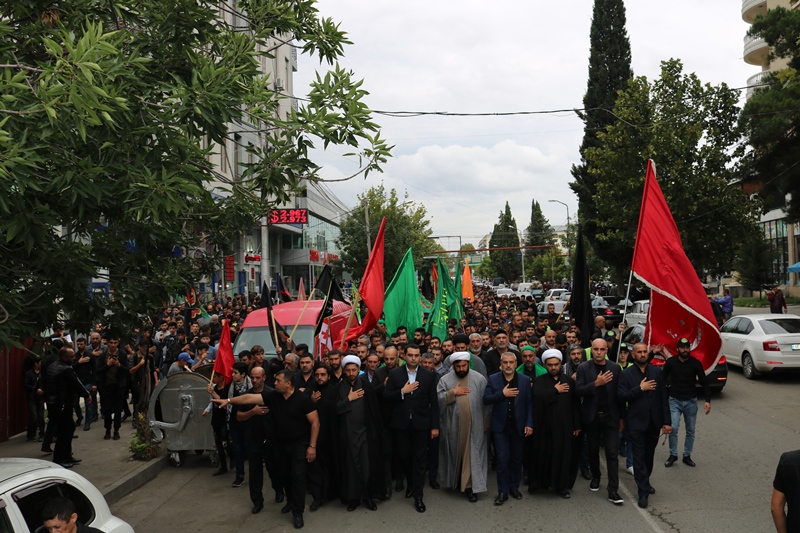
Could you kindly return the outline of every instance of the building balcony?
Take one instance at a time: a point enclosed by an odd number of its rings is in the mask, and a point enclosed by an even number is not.
[[[742,17],[745,22],[752,24],[755,19],[758,15],[766,13],[767,9],[767,4],[766,0],[742,0]]]
[[[745,62],[749,64],[763,67],[769,65],[769,47],[763,38],[757,38],[746,35],[744,38],[744,50],[743,57]]]
[[[746,95],[748,100],[754,93],[757,87],[754,87],[763,83],[767,75],[771,73],[770,71],[762,71],[748,78],[747,83],[748,88]]]

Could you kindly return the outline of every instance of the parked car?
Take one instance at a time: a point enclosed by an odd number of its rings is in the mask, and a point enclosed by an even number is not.
[[[742,367],[744,376],[748,379],[756,379],[760,374],[800,369],[800,316],[788,314],[754,314],[734,316],[720,328],[723,343],[723,353],[731,364]]]
[[[554,301],[559,300],[562,293],[568,292],[567,290],[562,288],[556,289],[550,289],[546,295],[544,299],[548,301]]]
[[[534,288],[536,289],[531,289],[530,294],[534,299],[534,301],[538,303],[539,302],[543,301],[545,296],[544,291],[540,288]]]
[[[640,300],[635,302],[634,302],[632,307],[628,312],[626,316],[626,321],[629,325],[640,324],[644,324],[647,322],[647,318],[649,306],[649,300]]]
[[[28,533],[40,530],[44,531],[41,516],[45,503],[56,497],[65,497],[75,504],[79,523],[95,528],[107,533],[133,533],[134,529],[127,523],[112,515],[108,505],[100,491],[87,480],[75,472],[48,461],[24,458],[0,458],[0,530],[4,533]]]
[[[499,297],[506,296],[510,298],[514,296],[515,292],[510,288],[498,288],[495,292],[496,296]]]
[[[708,381],[710,389],[718,392],[722,391],[727,381],[728,370],[727,365],[727,359],[723,350],[723,354],[714,368],[706,377]],[[646,329],[644,324],[636,324],[630,326],[623,332],[621,342],[627,343],[630,346],[639,342],[646,342]],[[665,364],[666,358],[662,353],[651,353],[650,364],[661,367]]]

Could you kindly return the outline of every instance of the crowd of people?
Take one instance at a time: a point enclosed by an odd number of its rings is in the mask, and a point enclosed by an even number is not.
[[[475,301],[465,301],[465,317],[451,322],[446,339],[433,336],[424,329],[388,331],[382,320],[371,334],[316,358],[305,344],[288,346],[274,359],[266,359],[263,347],[256,345],[237,353],[230,385],[218,374],[207,388],[213,400],[204,413],[213,429],[220,462],[214,477],[233,471],[232,487],[241,487],[247,479],[253,514],[264,509],[264,469],[282,513],[292,513],[294,527],[302,527],[307,494],[311,495],[311,512],[338,499],[351,511],[362,505],[373,511],[396,492],[410,499],[417,512],[425,512],[424,492],[426,487],[459,491],[468,502],[477,502],[488,489],[490,470],[495,472],[498,491],[493,504],[524,498],[522,493],[551,490],[567,500],[580,474],[596,492],[601,486],[600,449],[605,450],[608,500],[620,505],[618,463],[622,456],[639,489],[638,506],[645,507],[655,490],[649,482],[658,434],[670,434],[670,467],[677,456],[676,417],[685,416],[686,438],[682,463],[693,467],[694,419],[690,412],[698,384],[705,395],[705,411],[710,411],[708,388],[698,362],[679,342],[679,354],[669,372],[651,367],[648,347],[617,342],[626,324],[609,324],[599,315],[592,331],[584,332],[552,311],[538,317],[533,299],[498,297],[488,290],[477,289]],[[116,334],[96,331],[72,344],[57,327],[52,340],[53,352],[43,361],[34,360],[25,378],[31,407],[29,440],[40,440],[46,453],[55,437],[54,461],[68,468],[78,463],[70,448],[77,418],[87,431],[102,416],[107,439],[118,439],[120,424],[139,410],[158,381],[178,372],[189,372],[215,359],[224,319],[235,329],[251,310],[240,297],[211,303],[209,318],[188,319],[180,306],[162,311],[154,332],[142,328],[124,347]],[[43,429],[42,399],[47,403],[48,427]]]

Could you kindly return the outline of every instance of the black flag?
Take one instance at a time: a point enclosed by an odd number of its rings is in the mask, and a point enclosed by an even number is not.
[[[575,319],[575,323],[580,330],[581,343],[584,348],[591,346],[591,339],[594,329],[594,319],[590,293],[589,276],[581,228],[579,225],[577,233],[577,242],[573,273],[572,293],[570,300],[570,317]]]
[[[346,302],[339,286],[333,276],[330,265],[325,265],[317,280],[314,290],[324,295],[324,302],[322,310],[317,320],[314,336],[318,336],[321,330],[324,319],[333,315],[333,301],[336,300]]]
[[[421,293],[424,297],[430,301],[432,301],[435,297],[432,284],[431,282],[430,271],[429,269],[425,269],[422,273],[422,278]]]

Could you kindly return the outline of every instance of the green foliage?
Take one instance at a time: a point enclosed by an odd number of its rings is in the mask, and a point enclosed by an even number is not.
[[[530,264],[530,272],[525,272],[532,274],[541,281],[553,281],[558,282],[571,280],[572,274],[572,267],[567,265],[565,261],[565,257],[558,257],[556,252],[552,248],[533,258]]]
[[[248,12],[233,23],[231,13],[218,10],[219,3],[191,0],[64,0],[57,2],[4,1],[0,27],[0,291],[0,347],[42,331],[62,314],[83,331],[94,321],[110,315],[116,324],[135,325],[146,314],[215,269],[221,252],[270,208],[302,189],[302,180],[317,180],[318,167],[307,156],[315,143],[351,146],[361,160],[363,173],[379,170],[389,153],[362,99],[366,94],[358,80],[338,66],[317,78],[300,110],[278,115],[278,104],[285,96],[274,90],[260,66],[271,60],[276,44],[298,38],[304,51],[334,65],[347,40],[336,24],[319,16],[313,0],[240,0],[238,6]],[[244,152],[241,175],[231,178],[217,172],[209,161],[225,142],[239,142]],[[92,277],[110,281],[111,297],[88,295]],[[236,136],[243,130],[259,132],[263,142],[245,146]],[[175,258],[175,248],[199,253]]]
[[[493,233],[489,243],[489,248],[520,247],[520,240],[516,222],[511,213],[509,204],[506,202],[505,209],[500,214],[498,223],[494,227]],[[506,282],[510,283],[521,277],[521,273],[522,265],[521,260],[517,255],[521,250],[501,250],[495,251],[493,250],[489,252],[492,260],[492,265],[498,276],[505,278]]]
[[[580,115],[585,124],[584,137],[580,147],[581,163],[572,167],[571,171],[574,181],[569,185],[578,196],[579,216],[584,223],[583,232],[593,247],[598,244],[595,235],[600,218],[597,204],[597,181],[613,179],[614,174],[600,175],[593,171],[587,157],[587,150],[600,146],[599,135],[618,120],[613,108],[617,101],[618,92],[625,89],[633,74],[631,67],[631,50],[626,28],[626,14],[623,0],[595,0],[590,31],[590,51],[587,87],[583,102],[585,110]]]
[[[136,430],[129,443],[129,449],[134,460],[148,461],[158,456],[160,452],[159,443],[153,440],[152,431],[149,425],[146,414],[142,412],[135,414]]]
[[[764,237],[763,233],[758,231],[751,231],[743,240],[738,250],[734,267],[736,271],[735,279],[750,291],[759,291],[770,286],[775,283],[772,262],[777,259],[778,255],[775,249]]]
[[[481,278],[490,280],[493,278],[498,276],[497,271],[494,266],[492,261],[491,256],[484,256],[480,264],[474,268],[475,275]]]
[[[416,268],[419,269],[423,264],[430,265],[430,261],[423,258],[438,246],[429,238],[432,232],[430,228],[425,207],[410,200],[407,194],[400,200],[395,189],[387,191],[382,184],[371,188],[359,195],[358,205],[342,220],[337,245],[341,251],[339,263],[334,266],[335,276],[341,277],[342,272],[350,272],[355,278],[360,278],[366,267],[369,255],[367,248],[365,216],[365,204],[369,213],[370,241],[373,246],[382,218],[386,217],[385,235],[384,270],[385,282],[388,286],[408,248],[412,248]]]
[[[553,245],[555,242],[554,236],[554,231],[547,218],[543,215],[540,204],[534,198],[531,205],[531,219],[525,231],[525,246],[534,246]],[[529,249],[525,251],[526,257],[533,257],[546,253],[548,249]]]
[[[661,77],[650,84],[644,76],[633,79],[627,89],[619,94],[616,111],[620,120],[598,136],[601,146],[586,151],[589,172],[597,179],[597,214],[594,252],[614,269],[616,283],[623,285],[625,271],[631,264],[647,159],[656,161],[658,180],[680,231],[684,250],[700,275],[716,275],[731,269],[740,237],[753,229],[757,221],[760,205],[747,197],[741,187],[730,185],[734,175],[729,163],[741,155],[743,147],[739,144],[737,92],[701,83],[695,74],[683,74],[681,61],[671,60],[662,63]]]
[[[743,159],[741,167],[742,178],[746,181],[760,182],[759,194],[770,205],[783,205],[784,198],[788,197],[785,207],[789,219],[800,220],[800,166],[797,159],[800,148],[800,82],[797,78],[797,71],[800,65],[800,10],[777,7],[757,17],[748,34],[754,37],[762,37],[770,46],[772,58],[781,57],[789,60],[789,67],[762,80],[768,87],[756,89],[744,107],[740,123],[752,151]]]

